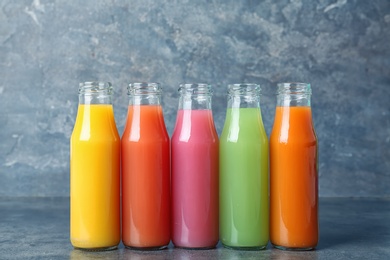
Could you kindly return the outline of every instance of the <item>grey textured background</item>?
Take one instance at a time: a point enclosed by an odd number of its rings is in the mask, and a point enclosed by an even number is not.
[[[119,133],[123,131],[127,106],[126,86],[129,82],[146,81],[161,82],[164,89],[163,105],[168,132],[172,133],[176,115],[178,96],[176,92],[179,82],[208,82],[214,84],[213,110],[218,132],[222,131],[226,106],[226,87],[227,83],[248,82],[260,83],[263,89],[262,104],[263,119],[268,135],[272,127],[275,105],[275,86],[277,82],[288,81],[311,82],[313,90],[312,104],[315,124],[320,146],[320,196],[390,196],[390,94],[390,0],[332,0],[238,1],[234,0],[208,1],[135,0],[131,1],[107,0],[62,1],[48,0],[1,0],[0,5],[0,196],[69,196],[69,140],[76,116],[78,99],[77,90],[79,82],[94,80],[111,81],[115,87],[114,107]]]

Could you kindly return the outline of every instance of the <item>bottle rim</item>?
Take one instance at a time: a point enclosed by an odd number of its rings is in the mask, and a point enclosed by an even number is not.
[[[227,87],[228,89],[227,91],[228,95],[261,95],[261,88],[260,84],[254,83],[237,83],[233,84],[229,84]]]
[[[92,81],[89,81],[85,82],[79,83],[79,94],[97,94],[102,92],[106,92],[106,94],[112,94],[113,88],[112,84],[110,82]]]
[[[130,83],[127,88],[128,92],[127,94],[130,95],[152,95],[150,94],[157,95],[161,95],[162,91],[161,84],[156,82],[148,83],[150,82],[136,82],[134,83]]]
[[[312,94],[311,86],[310,83],[294,82],[285,82],[283,83],[278,83],[277,86],[277,95],[282,94],[305,94],[309,95]]]
[[[179,85],[178,92],[182,95],[212,95],[213,93],[212,87],[210,84],[206,83],[182,83]]]

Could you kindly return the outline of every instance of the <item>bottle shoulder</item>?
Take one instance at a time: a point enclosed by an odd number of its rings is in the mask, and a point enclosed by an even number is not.
[[[101,104],[97,105],[79,105],[78,111],[74,127],[72,133],[71,140],[89,141],[95,140],[98,141],[117,141],[120,139],[118,131],[116,125],[112,105],[106,104]]]
[[[172,137],[172,142],[202,142],[209,143],[218,142],[218,135],[216,131],[214,122],[211,110],[207,109],[201,110],[191,110],[179,110],[177,116],[175,126]]]
[[[235,142],[240,141],[244,142],[263,141],[263,142],[268,141],[264,126],[262,119],[260,110],[257,108],[242,108],[238,109],[233,109],[227,112],[225,123],[222,132],[221,137],[221,141],[231,141]]]
[[[291,143],[308,142],[310,143],[316,140],[316,135],[313,124],[312,120],[311,111],[311,107],[304,106],[302,107],[277,107],[273,126],[271,133],[270,139],[275,142],[280,142],[284,143],[291,142]]]
[[[147,141],[149,140],[154,141],[158,140],[163,141],[169,141],[169,137],[166,128],[161,106],[159,105],[138,105],[136,106],[129,106],[125,127],[124,131],[122,135],[122,140],[133,141],[138,141],[142,140]]]

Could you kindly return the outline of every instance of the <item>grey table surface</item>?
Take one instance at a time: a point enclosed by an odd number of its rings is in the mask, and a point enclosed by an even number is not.
[[[316,250],[305,252],[282,251],[274,248],[270,245],[264,250],[258,251],[240,251],[223,248],[219,243],[216,249],[206,250],[187,250],[174,248],[171,243],[167,249],[159,251],[137,251],[126,249],[121,243],[117,250],[104,252],[87,252],[73,249],[69,241],[69,198],[9,198],[1,197],[0,202],[0,259],[390,259],[390,198],[320,198],[320,241]]]

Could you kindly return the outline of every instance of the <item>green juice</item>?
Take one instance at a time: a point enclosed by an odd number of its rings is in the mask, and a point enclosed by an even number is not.
[[[263,248],[267,245],[269,238],[268,174],[268,141],[263,124],[259,108],[228,108],[224,127],[220,140],[220,239],[224,246],[233,248],[254,249],[259,249]]]

